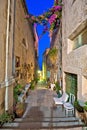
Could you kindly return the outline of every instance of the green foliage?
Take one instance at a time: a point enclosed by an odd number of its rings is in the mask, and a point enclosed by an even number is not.
[[[58,52],[58,49],[57,48],[53,48],[49,51],[48,55],[51,56],[56,56]]]
[[[84,109],[87,113],[87,105],[86,106],[85,104]]]
[[[16,104],[16,110],[19,109],[19,110],[24,109],[24,104],[20,102]]]
[[[17,103],[18,101],[18,95],[22,94],[21,93],[22,87],[20,84],[17,84],[14,89],[14,98]]]
[[[58,82],[55,83],[56,91],[58,94],[60,89],[61,91],[61,88]]]
[[[74,103],[74,107],[76,108],[78,112],[84,112],[84,108],[78,103],[80,102],[76,100]]]
[[[87,113],[87,100],[84,104],[84,109]]]
[[[1,127],[4,123],[8,122],[12,122],[13,118],[13,115],[11,115],[6,112],[0,115],[0,123]]]
[[[37,78],[34,79],[35,83],[37,83],[39,79]]]
[[[34,91],[35,85],[35,80],[32,80],[31,83],[30,87],[32,91],[33,89]]]
[[[87,105],[87,101],[86,100],[85,105]]]
[[[58,50],[57,48],[54,48],[50,49],[50,50],[48,54],[48,56],[52,64],[55,64],[57,58]]]

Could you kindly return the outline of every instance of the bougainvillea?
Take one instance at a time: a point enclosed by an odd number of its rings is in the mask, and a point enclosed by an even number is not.
[[[59,27],[60,23],[61,14],[62,8],[62,0],[55,0],[54,4],[55,5],[46,12],[41,15],[37,16],[34,16],[30,14],[25,16],[27,17],[25,18],[29,18],[33,25],[35,23],[40,24],[44,26],[44,31],[43,29],[42,36],[45,32],[50,31],[48,32],[52,35],[49,36],[52,36],[53,31],[57,28]]]

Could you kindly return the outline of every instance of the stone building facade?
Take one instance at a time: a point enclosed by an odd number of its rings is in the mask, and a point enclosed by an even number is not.
[[[68,92],[68,93],[72,92],[71,93],[75,94],[76,98],[78,99],[82,99],[87,101],[87,0],[67,0],[65,1],[63,0],[62,21],[62,54],[63,78],[63,86],[64,90]]]
[[[25,15],[28,13],[27,10],[24,0],[16,0],[18,1],[12,0],[1,0],[0,3],[0,113],[1,113],[5,110],[7,111],[13,107],[13,89],[15,85],[15,81],[18,81],[23,86],[27,83],[29,83],[33,78],[34,80],[35,64],[35,51],[34,42],[35,42],[33,30],[31,23],[30,24],[29,20],[25,19]]]
[[[61,54],[62,50],[62,30],[61,25],[60,23],[60,27],[54,30],[53,35],[52,33],[51,46],[51,50],[53,48],[57,48],[58,50],[58,51],[55,63],[53,64],[50,63],[50,65],[48,65],[50,69],[50,80],[54,82],[58,81],[60,84],[61,87],[62,83],[62,79],[61,81],[62,77],[61,78],[62,74],[62,70],[61,72],[62,68],[62,52]]]

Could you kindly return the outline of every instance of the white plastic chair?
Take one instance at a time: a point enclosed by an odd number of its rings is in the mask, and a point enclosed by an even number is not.
[[[75,98],[74,94],[71,94],[70,92],[69,102],[64,103],[65,115],[69,115],[69,112],[73,113],[71,114],[74,115],[74,108],[73,103],[74,105]]]
[[[63,93],[63,94],[60,98],[56,97],[53,98],[55,103],[55,105],[63,105],[66,101],[67,103],[67,101],[69,97],[67,93]]]
[[[50,84],[51,90],[54,90],[55,86],[55,84],[53,83]]]

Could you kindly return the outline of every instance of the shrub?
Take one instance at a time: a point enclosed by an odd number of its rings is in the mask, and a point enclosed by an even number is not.
[[[17,103],[18,101],[18,95],[22,94],[21,93],[22,87],[20,84],[16,84],[18,85],[14,87],[14,98]]]
[[[87,105],[87,101],[86,100],[85,105]]]
[[[84,108],[78,103],[80,102],[76,100],[74,103],[74,105],[78,112],[84,112]]]
[[[32,79],[30,87],[33,91],[35,87],[35,81],[33,80]]]
[[[87,113],[87,105],[86,106],[85,104],[84,109]]]
[[[11,115],[6,112],[4,112],[4,113],[0,115],[0,123],[1,127],[4,123],[8,122],[12,122],[12,121],[14,117],[13,116],[15,115]]]
[[[58,82],[55,83],[56,92],[59,93],[59,90],[61,90],[61,88]]]
[[[49,51],[48,56],[52,64],[55,64],[56,58],[57,58],[58,50],[57,48],[51,48]]]
[[[87,100],[84,104],[84,109],[87,113]]]

